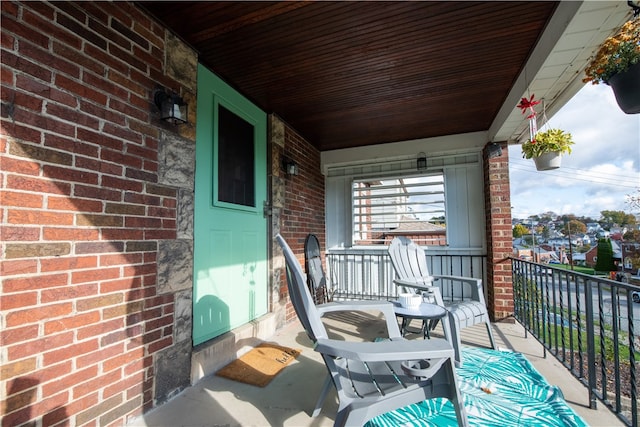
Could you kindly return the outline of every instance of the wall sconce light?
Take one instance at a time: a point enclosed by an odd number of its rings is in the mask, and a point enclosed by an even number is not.
[[[427,161],[426,154],[422,152],[421,151],[418,155],[417,162],[417,170],[425,170],[427,167]]]
[[[282,167],[285,173],[290,176],[295,176],[299,174],[299,168],[297,163],[296,163],[291,159],[283,155],[282,160]]]
[[[500,157],[502,154],[502,147],[498,144],[494,142],[494,143],[489,144],[487,147],[487,155],[489,159],[497,157]]]
[[[160,118],[174,125],[182,124],[188,122],[187,116],[188,112],[188,105],[180,96],[173,92],[169,94],[164,89],[158,89],[154,94],[154,102],[160,112]]]

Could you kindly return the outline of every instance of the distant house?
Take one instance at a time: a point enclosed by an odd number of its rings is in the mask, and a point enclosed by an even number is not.
[[[574,265],[585,266],[586,264],[586,253],[574,253],[572,256],[572,264]]]
[[[638,269],[633,269],[633,259],[640,259],[640,243],[630,242],[625,243],[621,243],[621,251],[623,271],[631,273],[637,273]]]
[[[588,234],[594,234],[598,232],[601,228],[600,224],[593,222],[586,224]]]
[[[555,251],[557,251],[564,247],[565,248],[569,248],[570,244],[574,246],[579,246],[583,245],[583,236],[572,236],[571,241],[566,237],[556,237],[548,239],[547,243],[552,246]]]
[[[584,261],[586,266],[589,267],[593,268],[595,265],[597,261],[597,246],[593,246],[591,249],[584,254]]]
[[[550,251],[541,246],[539,246],[532,248],[514,244],[513,251],[514,257],[527,261],[531,261],[541,263],[548,263],[552,260],[557,260],[557,255],[552,251]]]
[[[521,237],[519,238],[514,238],[513,241],[513,246],[516,247],[516,246],[523,247],[527,247],[528,245],[525,239]]]
[[[564,237],[556,237],[554,238],[548,239],[547,243],[553,250],[557,252],[563,248],[568,248],[570,244],[570,242],[568,238]]]
[[[548,244],[541,244],[540,247],[547,251],[554,251],[554,248]]]
[[[552,260],[557,259],[557,258],[556,254],[552,251],[547,250],[540,246],[534,248],[534,254],[535,262],[543,263],[547,264],[548,263]]]
[[[381,241],[388,245],[395,236],[404,236],[410,238],[419,245],[428,246],[436,245],[437,246],[442,246],[446,245],[446,228],[441,225],[417,220],[411,221],[409,216],[402,216],[397,228],[382,232]]]
[[[514,245],[513,249],[513,253],[514,257],[527,261],[533,261],[532,250],[531,248],[522,246],[520,245]]]
[[[597,260],[597,245],[594,245],[589,251],[585,253],[585,265],[592,268],[595,267]],[[613,254],[613,259],[619,266],[622,262],[623,257],[621,247],[617,242],[612,240],[611,242],[612,246]]]
[[[610,237],[611,240],[621,242],[623,239],[623,233],[617,231],[615,232],[611,232]]]

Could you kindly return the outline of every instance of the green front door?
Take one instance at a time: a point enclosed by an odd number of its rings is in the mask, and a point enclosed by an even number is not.
[[[267,196],[266,173],[266,114],[200,64],[198,70],[196,137],[196,175],[195,180],[193,338],[195,346],[267,313],[267,221],[262,213]]]

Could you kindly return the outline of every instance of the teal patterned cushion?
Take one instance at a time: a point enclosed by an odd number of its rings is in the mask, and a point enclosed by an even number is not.
[[[586,423],[567,405],[560,389],[549,384],[545,380],[522,354],[513,352],[486,349],[466,348],[463,351],[464,364],[456,370],[467,416],[470,426],[505,427],[531,427],[568,426],[587,427]],[[374,418],[367,423],[365,427],[431,426],[435,427],[456,426],[456,419],[452,404],[448,400],[439,398],[426,401],[399,409]]]

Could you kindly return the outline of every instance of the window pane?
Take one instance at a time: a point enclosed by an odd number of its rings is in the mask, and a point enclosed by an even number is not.
[[[446,245],[446,221],[444,177],[442,173],[400,178],[369,179],[353,181],[354,220],[354,245],[381,244],[389,244],[394,237],[400,235],[409,237],[418,244],[434,246]]]
[[[254,134],[254,127],[246,121],[222,106],[219,106],[218,129],[218,201],[247,206],[255,207]]]

